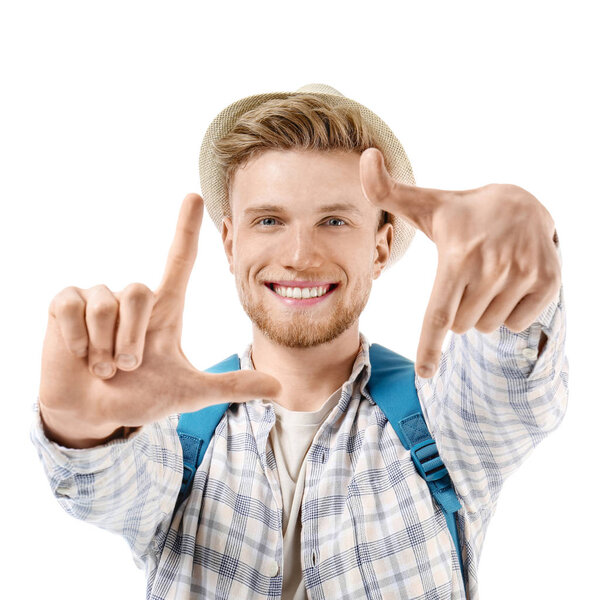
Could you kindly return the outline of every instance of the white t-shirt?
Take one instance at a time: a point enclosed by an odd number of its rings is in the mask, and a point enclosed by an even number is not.
[[[279,474],[283,505],[283,542],[284,566],[282,600],[307,600],[306,588],[303,582],[300,551],[301,545],[301,510],[305,475],[306,455],[320,426],[331,412],[339,404],[342,388],[341,385],[324,403],[321,408],[315,411],[292,411],[272,401],[276,422],[270,431],[271,442]]]

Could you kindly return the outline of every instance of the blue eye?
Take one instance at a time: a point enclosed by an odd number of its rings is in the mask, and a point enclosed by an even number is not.
[[[263,220],[264,221],[270,220],[275,221],[276,219],[272,217],[267,217],[259,220],[259,224],[262,224]]]
[[[260,225],[266,226],[268,227],[270,225],[265,225],[263,221],[277,221],[277,219],[273,217],[266,217],[259,219],[257,223]],[[337,218],[330,218],[325,222],[336,221],[337,221],[343,224],[347,224],[346,223],[343,219]],[[340,225],[336,225],[335,227],[340,227]]]

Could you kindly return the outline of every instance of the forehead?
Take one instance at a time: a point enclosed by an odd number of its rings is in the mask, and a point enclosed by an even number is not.
[[[231,183],[231,208],[233,214],[241,214],[248,208],[263,205],[276,205],[289,210],[317,210],[322,206],[336,204],[351,204],[357,212],[368,215],[378,211],[365,198],[361,188],[359,172],[360,154],[356,152],[349,153],[341,151],[267,150],[236,170]]]

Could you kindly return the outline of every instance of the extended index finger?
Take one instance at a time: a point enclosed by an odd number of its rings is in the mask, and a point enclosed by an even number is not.
[[[174,238],[170,248],[162,281],[159,286],[159,290],[179,296],[185,296],[187,285],[197,254],[199,233],[202,222],[204,205],[203,200],[198,194],[192,193],[186,195],[181,205]]]
[[[454,322],[466,284],[454,270],[439,262],[436,277],[430,298],[425,314],[417,354],[417,359],[415,367],[419,376],[424,377],[432,377],[437,369],[441,356],[443,342],[448,331]]]

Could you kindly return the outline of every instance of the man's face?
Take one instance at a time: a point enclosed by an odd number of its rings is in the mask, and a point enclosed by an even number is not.
[[[373,279],[378,277],[389,256],[393,232],[388,222],[378,232],[379,210],[370,204],[362,193],[359,176],[360,153],[268,150],[236,170],[232,181],[230,199],[232,218],[224,217],[222,235],[224,246],[244,310],[264,335],[276,343],[287,347],[306,348],[331,341],[355,323],[367,303]],[[294,287],[309,288],[303,295],[311,298],[290,298],[279,295]],[[321,298],[313,296],[325,292]]]

